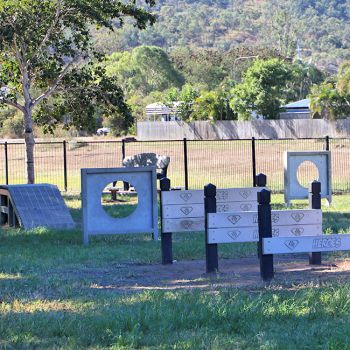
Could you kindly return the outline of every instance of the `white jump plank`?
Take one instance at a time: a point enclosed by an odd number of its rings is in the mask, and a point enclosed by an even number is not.
[[[197,217],[204,217],[204,203],[200,204],[190,204],[170,205],[166,205],[162,206],[162,214],[163,218],[174,218]],[[257,202],[230,202],[223,204],[217,204],[217,212],[247,211],[250,210],[257,210]]]
[[[246,227],[224,228],[214,228],[208,230],[208,244],[219,243],[225,243],[248,242],[259,242],[258,225],[254,227]],[[313,225],[297,226],[278,226],[272,228],[272,237],[294,237],[315,236],[322,235],[322,226],[318,225]]]
[[[216,200],[217,198],[217,203],[236,202],[257,202],[257,193],[263,189],[266,189],[263,187],[249,187],[245,188],[239,188],[217,189]],[[162,205],[183,204],[199,204],[204,203],[204,190],[185,190],[181,191],[161,191],[162,201]]]
[[[208,230],[208,238],[207,240],[209,244],[231,243],[246,242],[256,242],[259,240],[258,235],[258,229],[256,225],[256,228],[246,227],[229,228],[211,229]]]
[[[279,254],[292,253],[315,252],[337,251],[346,250],[350,250],[350,234],[334,234],[330,235],[313,236],[286,238],[281,237],[265,238],[263,240],[263,254]]]
[[[219,213],[208,213],[208,228],[220,228],[241,227],[251,227],[256,228],[258,221],[258,215],[256,211],[249,212],[245,212],[237,211],[239,212]]]
[[[293,225],[298,224],[296,225],[313,224],[322,224],[322,210],[314,209],[308,209],[306,210],[273,210],[271,217],[272,225]]]
[[[204,205],[204,191],[202,190],[186,190],[182,191],[163,191],[161,192],[162,200],[162,205],[181,204],[200,204]]]
[[[201,218],[194,218],[172,219],[163,219],[162,222],[163,232],[185,232],[200,231],[204,231],[205,229],[205,222],[204,217],[199,217]]]

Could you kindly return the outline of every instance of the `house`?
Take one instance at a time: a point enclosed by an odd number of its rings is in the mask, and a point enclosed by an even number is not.
[[[284,111],[280,113],[280,119],[310,119],[311,117],[311,111],[309,107],[310,105],[310,99],[303,99],[298,101],[289,103],[283,106],[282,105],[283,110]]]
[[[180,120],[180,118],[176,115],[179,102],[174,102],[170,107],[162,103],[158,102],[154,103],[153,103],[146,106],[146,113],[147,121],[171,121]]]

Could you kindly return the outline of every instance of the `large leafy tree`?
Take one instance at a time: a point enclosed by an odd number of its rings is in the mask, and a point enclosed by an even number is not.
[[[245,73],[241,84],[236,85],[231,91],[232,97],[230,101],[230,105],[234,112],[238,114],[238,118],[242,120],[250,119],[252,114],[256,113],[267,119],[274,119],[278,118],[281,104],[285,102],[286,88],[286,83],[292,79],[292,70],[286,63],[278,59],[273,58],[268,60],[257,59],[249,69]]]
[[[1,0],[0,5],[0,103],[17,108],[23,115],[23,122],[25,134],[27,170],[27,183],[34,183],[34,144],[33,125],[35,120],[51,130],[63,115],[67,124],[80,127],[90,123],[95,112],[111,115],[119,120],[119,124],[123,127],[128,126],[132,120],[129,109],[124,101],[123,94],[115,80],[107,76],[103,68],[95,61],[102,61],[102,56],[94,50],[90,29],[105,27],[112,31],[115,24],[122,25],[125,17],[133,17],[135,26],[142,29],[155,21],[155,17],[147,10],[155,4],[155,0],[144,0],[144,6],[136,4],[136,0],[123,1],[109,0]]]

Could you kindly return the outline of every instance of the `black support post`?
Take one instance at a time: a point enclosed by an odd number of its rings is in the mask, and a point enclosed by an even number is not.
[[[204,196],[205,214],[205,235],[206,257],[206,273],[214,272],[218,272],[218,249],[217,244],[208,244],[208,222],[207,213],[216,213],[216,186],[212,184],[207,184],[209,185],[204,186]]]
[[[183,140],[184,158],[184,166],[185,184],[185,190],[188,190],[188,159],[187,144],[187,140],[185,137]]]
[[[263,238],[271,238],[272,236],[271,208],[270,202],[271,198],[271,192],[265,189],[258,193],[258,217],[259,239],[259,245],[260,267],[260,272],[261,276],[264,281],[269,281],[274,277],[273,254],[263,254]]]
[[[253,183],[253,187],[255,187],[257,186],[256,181],[256,160],[255,143],[255,139],[256,138],[252,137],[252,145],[251,143],[252,149],[252,169]]]
[[[64,140],[63,143],[63,155],[64,177],[64,189],[66,193],[67,191],[67,173],[67,155],[66,140]]]
[[[309,208],[312,209],[321,209],[321,183],[317,181],[314,181],[309,184]],[[321,252],[311,252],[313,253],[309,253],[309,264],[312,265],[321,265],[322,261]]]
[[[162,206],[162,192],[165,191],[170,191],[170,179],[166,178],[162,178],[160,181],[160,206],[161,228],[161,248],[162,260],[162,264],[172,264],[173,262],[172,245],[172,233],[170,232],[163,232],[162,217],[163,219]]]
[[[10,184],[9,183],[9,177],[8,160],[8,145],[7,141],[5,141],[4,146],[5,165],[5,177],[6,185]]]

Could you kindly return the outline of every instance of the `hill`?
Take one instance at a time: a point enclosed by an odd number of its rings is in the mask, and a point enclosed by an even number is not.
[[[332,71],[344,60],[350,59],[350,2],[346,0],[287,0],[281,1],[247,0],[160,0],[154,9],[159,19],[154,26],[143,31],[134,28],[132,22],[127,22],[122,29],[118,30],[111,34],[100,31],[96,32],[97,42],[101,50],[111,53],[115,51],[128,50],[143,44],[158,46],[170,51],[176,47],[207,48],[227,51],[241,47],[255,47],[275,49],[283,55],[289,57],[297,54],[323,68]]]

